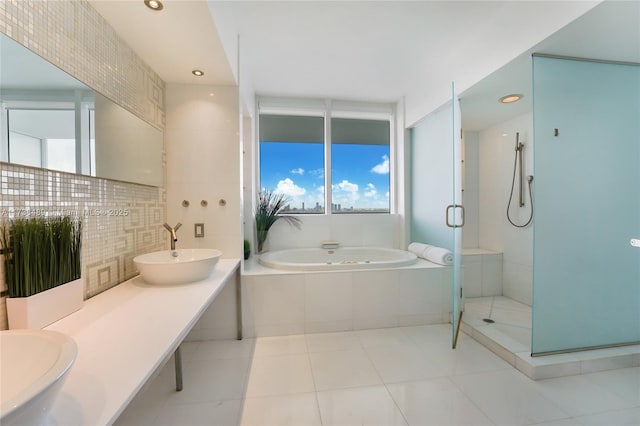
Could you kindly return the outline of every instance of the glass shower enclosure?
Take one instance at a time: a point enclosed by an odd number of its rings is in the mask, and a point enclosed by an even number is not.
[[[534,119],[534,192],[535,201],[532,333],[532,355],[537,355],[635,343],[640,342],[640,246],[640,164],[640,66],[636,64],[599,61],[541,55],[533,55]]]

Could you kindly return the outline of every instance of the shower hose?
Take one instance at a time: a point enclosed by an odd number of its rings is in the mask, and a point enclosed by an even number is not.
[[[510,206],[512,202],[515,185],[518,154],[522,155],[520,150],[516,149],[514,159],[513,173],[511,189],[509,199],[507,206],[507,217],[509,222],[515,227],[519,228],[523,228],[529,225],[533,218],[533,205],[532,188],[533,176],[528,176],[527,181],[528,185],[531,210],[529,218],[526,223],[521,225],[516,223],[511,219],[510,214]]]

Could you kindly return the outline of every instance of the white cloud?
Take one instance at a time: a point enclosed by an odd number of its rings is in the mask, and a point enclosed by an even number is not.
[[[293,174],[303,175],[305,171],[303,168],[297,168],[290,171]]]
[[[376,198],[377,196],[377,191],[375,185],[371,184],[373,183],[369,183],[368,182],[366,191],[364,192],[364,196],[367,197],[372,198]]]
[[[349,182],[348,180],[343,180],[341,183],[334,185],[334,190],[338,189],[338,190],[351,193],[358,192],[359,188],[357,184]]]
[[[347,180],[343,180],[343,181],[337,184],[332,185],[333,192],[332,197],[333,203],[340,204],[344,207],[351,206],[360,199],[359,189],[358,185]]]
[[[284,194],[290,197],[296,197],[304,195],[307,191],[305,189],[295,184],[294,181],[287,177],[286,179],[279,181],[275,190],[275,192]]]
[[[377,174],[389,174],[389,158],[387,155],[383,155],[382,158],[382,162],[374,166],[370,171]]]
[[[317,168],[319,169],[310,170],[309,173],[310,175],[315,176],[320,179],[323,179],[324,177],[324,169],[322,168]]]

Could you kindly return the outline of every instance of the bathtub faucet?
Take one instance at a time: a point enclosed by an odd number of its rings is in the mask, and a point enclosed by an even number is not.
[[[177,241],[177,236],[176,231],[183,225],[179,222],[178,222],[175,227],[172,227],[166,223],[163,224],[163,225],[171,235],[170,240],[172,255],[172,256],[176,257],[177,256],[177,252],[175,252],[175,244]]]

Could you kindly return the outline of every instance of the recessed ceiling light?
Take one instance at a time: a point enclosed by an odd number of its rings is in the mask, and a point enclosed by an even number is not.
[[[159,0],[144,0],[145,5],[151,9],[155,11],[159,11],[163,9],[163,5],[161,1]]]
[[[192,71],[192,74],[196,76],[203,76],[204,74],[204,72],[200,70],[196,69]]]
[[[505,96],[504,96],[499,99],[499,102],[507,104],[516,102],[523,98],[524,95],[520,94],[510,94]]]

